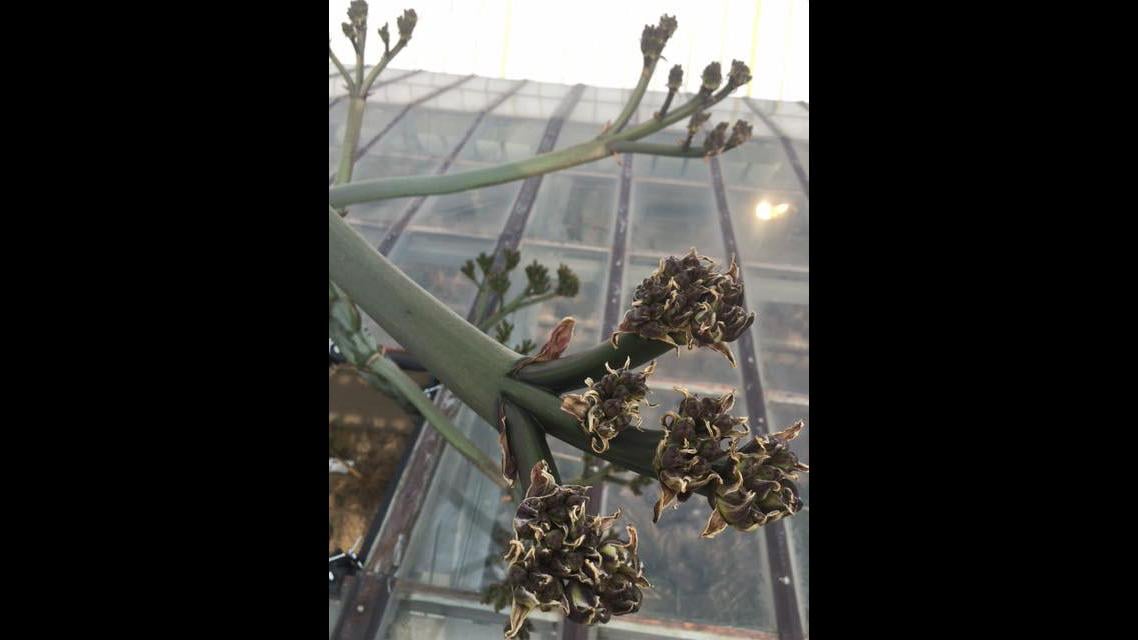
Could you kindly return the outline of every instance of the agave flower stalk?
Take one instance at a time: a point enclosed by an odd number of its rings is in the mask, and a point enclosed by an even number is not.
[[[730,81],[716,94],[699,94],[677,109],[657,119],[653,118],[639,125],[617,131],[612,126],[599,138],[566,148],[537,155],[531,158],[502,164],[492,167],[440,175],[370,179],[332,186],[329,193],[330,204],[338,208],[352,204],[399,197],[446,194],[500,184],[543,174],[602,159],[615,153],[618,143],[636,141],[653,134],[710,107],[726,98],[736,88],[734,81]],[[741,71],[733,76],[736,80],[751,77]],[[719,68],[718,62],[708,66]]]

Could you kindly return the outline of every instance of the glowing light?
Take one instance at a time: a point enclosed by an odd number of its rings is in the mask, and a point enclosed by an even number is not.
[[[769,202],[763,200],[758,203],[755,212],[759,220],[768,221],[774,218],[784,216],[788,211],[791,205],[784,203],[772,206]]]

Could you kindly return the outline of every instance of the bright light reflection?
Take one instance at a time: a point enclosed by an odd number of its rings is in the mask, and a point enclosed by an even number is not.
[[[785,215],[789,209],[790,204],[784,203],[773,206],[764,199],[757,204],[755,212],[757,217],[761,220],[766,221]]]

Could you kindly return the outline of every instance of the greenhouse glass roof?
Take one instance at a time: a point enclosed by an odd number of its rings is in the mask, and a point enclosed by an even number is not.
[[[351,205],[347,221],[418,283],[466,317],[477,290],[458,270],[468,258],[506,246],[520,249],[522,263],[568,264],[580,278],[581,290],[575,298],[557,298],[516,312],[514,339],[542,342],[562,316],[575,316],[578,325],[569,353],[603,340],[615,329],[636,285],[665,257],[696,247],[703,254],[742,264],[748,306],[758,313],[751,331],[732,346],[740,367],[728,368],[718,354],[705,350],[663,355],[651,382],[658,407],[645,410],[645,424],[655,426],[680,385],[699,393],[737,392],[739,415],[749,415],[752,431],[774,431],[802,418],[808,427],[792,446],[809,463],[809,112],[806,104],[730,97],[712,108],[712,123],[743,118],[754,126],[753,140],[712,160],[633,155],[607,158],[548,175],[467,192]],[[343,637],[499,639],[507,616],[477,602],[479,590],[503,574],[500,555],[515,505],[502,502],[500,490],[424,429],[390,503],[369,551],[368,567],[392,578],[382,597],[365,590],[331,602],[330,630]],[[600,511],[621,510],[639,528],[641,557],[652,583],[639,614],[617,618],[580,636],[555,613],[533,615],[535,638],[803,638],[808,630],[809,597],[808,510],[748,534],[729,530],[712,541],[698,538],[709,512],[705,500],[694,499],[652,525],[653,485],[637,496],[625,486],[605,485]],[[446,173],[483,167],[577,144],[595,137],[621,109],[629,91],[388,69],[368,99],[354,179]],[[347,105],[341,80],[329,69],[329,174],[338,163]],[[498,456],[496,431],[464,407],[454,406],[456,423],[495,460]],[[362,634],[339,611],[369,597],[382,604],[382,616],[372,618]],[[564,478],[581,475],[581,452],[550,439]],[[665,93],[648,91],[635,117],[645,121],[662,104]],[[684,137],[683,122],[644,141],[673,143]],[[369,328],[381,344],[396,346],[392,339],[372,323]],[[803,476],[800,493],[809,505],[809,480]]]

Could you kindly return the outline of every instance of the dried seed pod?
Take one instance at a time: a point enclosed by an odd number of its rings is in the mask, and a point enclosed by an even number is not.
[[[677,411],[669,411],[661,420],[665,433],[657,448],[654,464],[661,485],[659,498],[654,508],[653,522],[658,522],[664,508],[676,500],[683,503],[697,490],[711,483],[721,484],[733,475],[733,463],[730,454],[734,449],[734,442],[748,433],[745,427],[746,419],[733,416],[729,413],[734,404],[734,395],[730,393],[717,397],[698,397],[681,388],[676,388],[684,397],[680,402]],[[725,440],[730,444],[729,450],[722,447]]]
[[[694,248],[684,258],[670,257],[662,260],[657,270],[648,276],[635,290],[632,306],[612,337],[614,347],[620,334],[629,333],[679,346],[684,345],[691,349],[697,346],[708,347],[721,353],[736,367],[734,357],[726,343],[738,338],[754,322],[754,312],[748,312],[742,307],[743,285],[734,259],[726,272],[715,272],[713,261],[697,254]]]
[[[802,420],[782,431],[766,436],[756,436],[748,446],[741,449],[732,448],[730,455],[733,465],[731,482],[717,486],[709,501],[713,510],[701,537],[712,538],[729,525],[743,531],[751,531],[762,525],[796,513],[804,506],[794,481],[799,473],[809,470],[790,449],[788,443],[795,438],[804,426]]]
[[[505,559],[508,564],[505,585],[511,592],[513,607],[504,637],[516,639],[522,632],[526,618],[534,609],[548,610],[559,608],[572,620],[586,624],[607,622],[614,615],[621,615],[637,611],[643,598],[640,589],[649,587],[637,554],[637,533],[632,525],[627,526],[629,540],[623,541],[610,529],[621,513],[600,517],[587,514],[587,487],[558,485],[542,460],[531,469],[531,485],[513,520],[515,538],[509,542]]]
[[[587,389],[583,395],[569,394],[562,397],[562,410],[574,416],[591,437],[590,446],[595,453],[604,453],[609,447],[609,442],[630,426],[641,429],[640,402],[645,399],[648,392],[646,380],[655,370],[656,362],[651,362],[641,373],[629,370],[630,358],[622,368],[614,369],[605,363],[608,373],[595,383],[590,377],[585,380]]]

